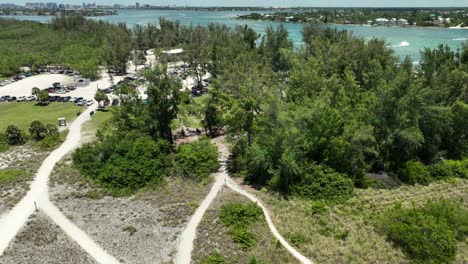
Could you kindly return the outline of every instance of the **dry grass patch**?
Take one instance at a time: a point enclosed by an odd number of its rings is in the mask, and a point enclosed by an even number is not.
[[[97,263],[73,241],[57,226],[43,213],[40,212],[36,215],[32,215],[31,217],[1,258],[0,263],[8,264],[27,263],[43,264],[82,263]]]
[[[216,252],[223,256],[226,262],[224,263],[249,263],[254,256],[259,263],[298,263],[278,242],[271,234],[263,215],[251,225],[248,229],[255,237],[255,245],[248,249],[243,249],[240,244],[234,242],[229,227],[220,222],[220,214],[222,206],[231,203],[238,203],[247,204],[252,203],[248,199],[229,189],[222,189],[208,211],[206,213],[197,230],[197,235],[192,256],[193,263],[201,263]]]
[[[464,205],[468,203],[468,180],[457,179],[450,182],[439,182],[424,186],[403,186],[397,189],[387,190],[356,190],[354,197],[344,203],[335,205],[326,205],[311,201],[295,199],[285,200],[268,193],[256,192],[269,207],[274,221],[281,234],[302,253],[318,263],[406,263],[410,262],[401,250],[386,240],[385,236],[376,229],[379,216],[397,203],[401,203],[405,206],[422,205],[430,198],[450,198],[463,199]],[[457,257],[457,263],[466,263],[467,257],[467,244],[464,242],[459,244],[459,251]]]
[[[28,145],[13,147],[8,151],[0,154],[0,174],[5,174],[0,181],[0,214],[12,208],[15,204],[21,200],[29,189],[29,185],[31,180],[34,176],[45,158],[49,155],[50,151],[41,150],[28,144]],[[6,173],[12,171],[16,173]],[[2,170],[5,173],[1,173]]]

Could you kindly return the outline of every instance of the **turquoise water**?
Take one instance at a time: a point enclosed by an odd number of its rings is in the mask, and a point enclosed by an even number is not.
[[[402,57],[408,56],[412,57],[415,61],[419,60],[419,52],[426,47],[430,48],[434,48],[441,44],[446,44],[454,49],[460,48],[463,42],[468,42],[468,29],[411,28],[387,27],[374,27],[350,25],[328,25],[331,27],[352,31],[354,35],[363,37],[366,39],[379,38],[383,39]],[[253,21],[240,20],[232,19],[239,15],[246,14],[251,12],[234,11],[229,12],[187,11],[142,10],[141,10],[119,10],[119,14],[109,16],[94,18],[108,21],[114,23],[122,22],[132,26],[139,24],[156,23],[159,17],[163,17],[170,20],[178,20],[187,25],[206,25],[210,23],[217,23],[224,24],[231,26],[247,24],[260,33],[264,33],[265,28],[271,25],[278,26],[277,22]],[[302,42],[301,37],[302,24],[286,23],[285,25],[289,32],[291,38],[296,46],[300,46]],[[43,16],[15,16],[16,19],[46,22],[50,21],[51,17]]]

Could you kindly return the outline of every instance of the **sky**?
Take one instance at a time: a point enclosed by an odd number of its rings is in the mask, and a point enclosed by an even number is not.
[[[193,6],[277,6],[281,7],[300,6],[323,7],[443,7],[450,7],[457,6],[468,7],[468,0],[138,0],[134,1],[116,0],[0,0],[0,3],[8,3],[23,4],[26,2],[51,2],[76,4],[80,4],[83,2],[95,2],[98,4],[121,4],[130,5],[140,1],[141,4],[160,5],[176,5],[180,6],[184,5]]]

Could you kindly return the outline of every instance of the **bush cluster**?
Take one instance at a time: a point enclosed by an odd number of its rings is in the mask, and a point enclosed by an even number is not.
[[[345,200],[351,197],[354,187],[353,181],[344,174],[336,172],[329,168],[323,165],[309,164],[303,171],[303,175],[301,181],[292,186],[292,193],[298,196],[309,199],[333,201]]]
[[[404,182],[410,184],[422,184],[426,185],[436,180],[445,179],[451,177],[468,178],[468,159],[461,160],[445,160],[429,166],[427,166],[420,162],[416,161],[410,161],[406,162],[404,166],[399,170],[399,178]]]
[[[249,227],[259,219],[260,215],[262,215],[262,211],[260,207],[253,203],[246,204],[240,203],[228,203],[228,204],[221,206],[220,219],[223,224],[230,228],[230,233],[234,241],[239,244],[244,249],[248,249],[255,245],[256,239],[255,235],[249,231]]]
[[[176,157],[176,161],[180,170],[180,175],[187,177],[195,178],[199,180],[202,180],[208,177],[211,173],[216,172],[219,167],[218,156],[219,156],[217,147],[213,144],[210,141],[207,137],[203,137],[198,140],[194,142],[180,145],[177,149]]]
[[[454,260],[457,250],[457,239],[462,240],[468,233],[468,210],[464,208],[457,202],[446,200],[440,200],[438,201],[430,201],[421,208],[404,209],[401,205],[398,205],[386,213],[381,222],[383,230],[389,240],[393,242],[404,250],[410,258],[417,262],[432,263],[449,263]]]
[[[165,140],[155,140],[148,136],[143,136],[137,133],[130,132],[123,134],[117,134],[105,137],[99,143],[86,144],[77,150],[73,155],[73,160],[76,167],[81,173],[104,187],[111,195],[120,196],[129,195],[145,187],[159,186],[166,177],[174,173],[176,168],[180,170],[182,175],[192,177],[196,179],[204,179],[219,167],[218,159],[218,152],[216,146],[210,143],[209,139],[203,138],[197,141],[179,146],[175,154],[169,142]]]
[[[142,188],[153,185],[159,185],[172,170],[171,147],[169,143],[163,140],[155,141],[148,136],[141,137],[134,134],[129,134],[125,136],[114,136],[106,137],[102,142],[91,144],[87,144],[76,151],[73,155],[74,164],[79,171],[104,187],[111,195],[118,196],[122,196],[129,195]]]

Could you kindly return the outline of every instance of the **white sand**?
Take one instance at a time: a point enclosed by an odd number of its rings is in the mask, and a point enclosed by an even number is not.
[[[13,83],[0,87],[0,96],[8,95],[11,96],[30,96],[33,87],[36,87],[40,89],[44,89],[52,86],[53,82],[59,82],[63,84],[70,85],[74,83],[74,78],[66,75],[58,74],[53,74],[45,73],[43,74],[35,75]]]

